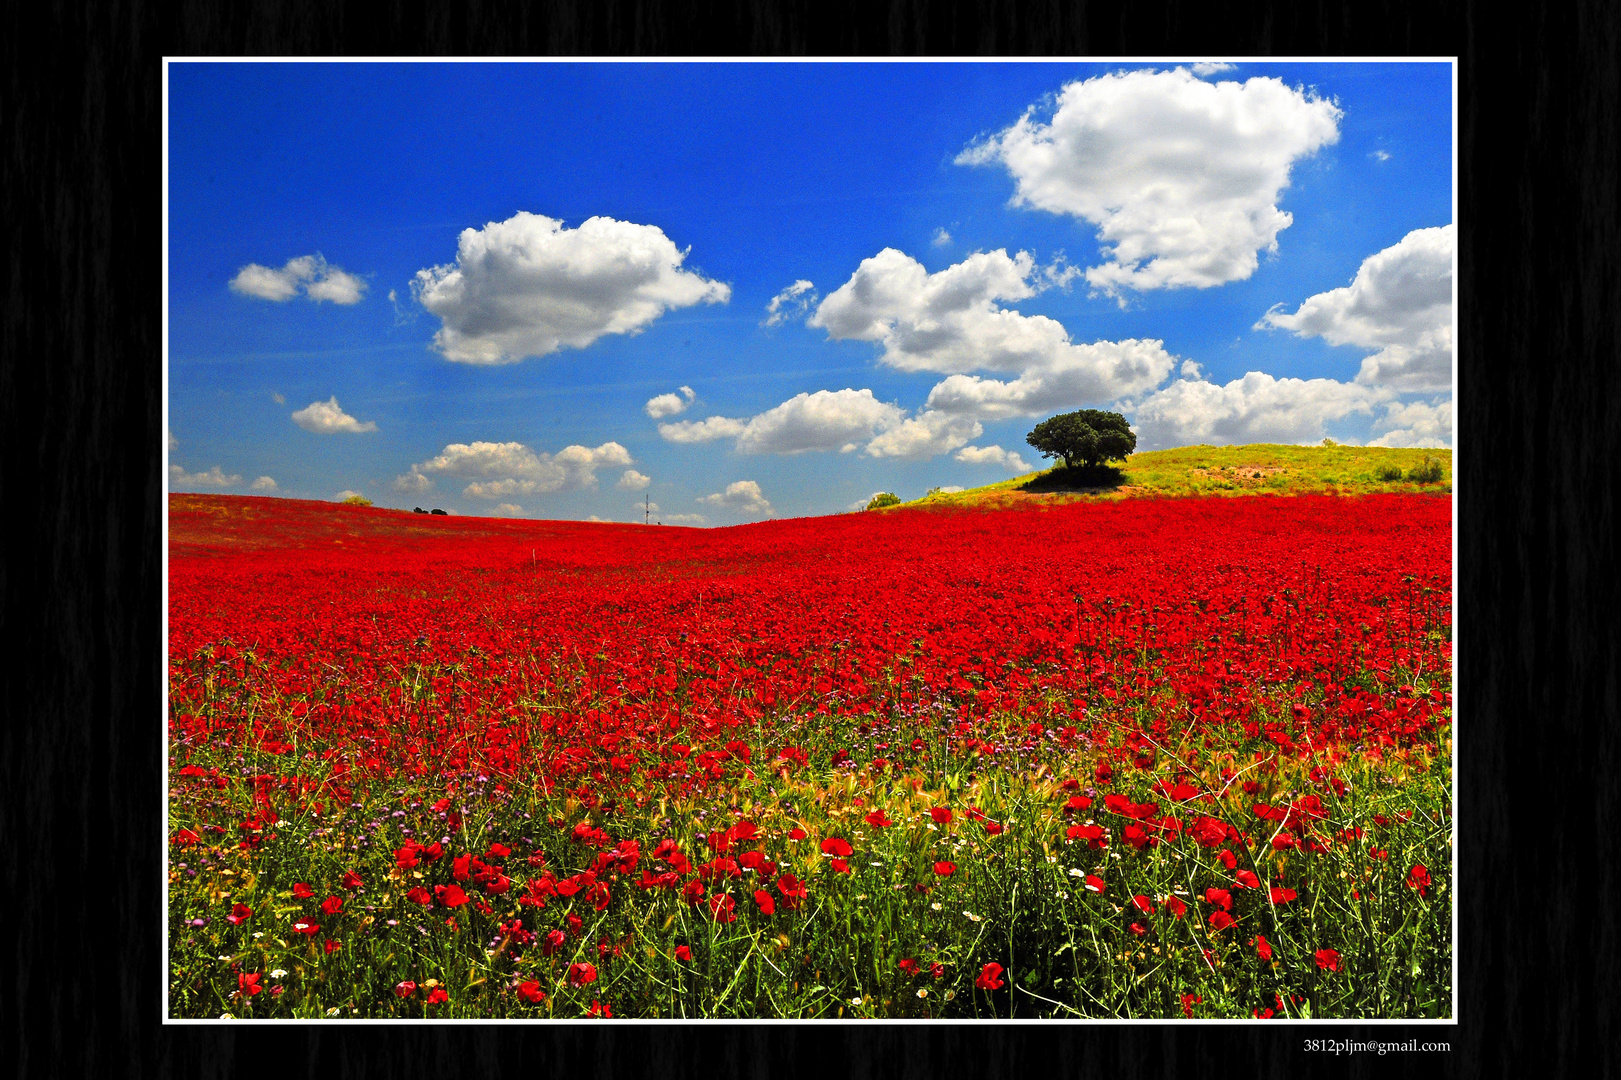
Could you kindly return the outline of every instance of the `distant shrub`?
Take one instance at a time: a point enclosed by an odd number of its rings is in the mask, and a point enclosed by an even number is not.
[[[1399,466],[1391,465],[1381,465],[1375,470],[1375,475],[1378,480],[1384,482],[1399,481],[1403,475],[1403,471]]]
[[[372,501],[364,496],[359,494],[354,494],[349,496],[342,501],[342,505],[357,506],[363,507],[372,505]]]
[[[874,495],[867,505],[865,509],[870,511],[890,506],[899,505],[901,501],[897,495],[887,492],[882,492]]]
[[[1432,483],[1440,481],[1443,476],[1443,468],[1441,462],[1426,455],[1422,462],[1408,471],[1407,478],[1418,483]]]

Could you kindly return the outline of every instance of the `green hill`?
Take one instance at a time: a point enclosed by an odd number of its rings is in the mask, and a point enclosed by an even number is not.
[[[1444,449],[1394,449],[1332,445],[1312,446],[1253,444],[1240,446],[1193,446],[1132,454],[1122,466],[1108,466],[1090,473],[1058,467],[955,493],[934,492],[896,507],[1009,504],[1026,501],[1063,502],[1084,499],[1115,499],[1145,496],[1226,496],[1230,495],[1324,493],[1347,495],[1386,492],[1451,493],[1453,451]],[[1424,479],[1424,470],[1438,466],[1439,477]]]

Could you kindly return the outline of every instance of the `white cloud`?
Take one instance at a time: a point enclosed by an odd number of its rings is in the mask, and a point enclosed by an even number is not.
[[[724,492],[701,497],[698,502],[739,511],[749,516],[772,516],[775,511],[763,494],[757,482],[752,480],[741,480],[728,485]]]
[[[1381,149],[1371,151],[1368,156],[1379,162],[1383,162],[1389,160],[1391,156],[1388,152]]]
[[[678,443],[696,443],[737,436],[741,434],[746,425],[746,421],[718,416],[713,416],[701,421],[682,421],[658,425],[658,431],[665,440]]]
[[[1032,471],[1033,467],[1027,463],[1015,452],[1006,450],[996,444],[985,447],[964,447],[956,453],[955,457],[957,461],[973,464],[988,464],[1000,466],[1016,475]]]
[[[655,419],[678,414],[686,409],[695,398],[695,392],[688,386],[678,387],[679,393],[665,393],[649,399],[644,407],[648,416]]]
[[[752,417],[738,435],[736,449],[744,453],[795,454],[808,451],[847,450],[900,423],[906,413],[898,407],[875,399],[870,389],[848,389],[802,393],[770,410]]]
[[[1451,446],[1453,434],[1453,403],[1449,400],[1429,404],[1418,402],[1403,404],[1393,403],[1387,406],[1385,416],[1374,425],[1375,430],[1383,430],[1384,434],[1369,441],[1369,446],[1398,447],[1425,447],[1442,448]]]
[[[1202,377],[1203,371],[1202,366],[1190,359],[1183,362],[1179,368],[1179,372],[1182,377],[1192,379],[1198,379]]]
[[[952,241],[952,237],[950,233],[943,227],[937,227],[931,239],[931,245],[938,247],[948,246]]]
[[[792,319],[796,319],[804,315],[817,298],[813,283],[804,279],[799,279],[784,289],[771,299],[766,308],[767,318],[759,325],[766,326],[775,326]]]
[[[564,347],[583,348],[607,334],[635,334],[668,310],[729,300],[730,286],[681,268],[686,256],[658,227],[593,216],[572,230],[557,220],[521,211],[509,219],[460,233],[456,262],[418,271],[411,285],[414,298],[443,321],[433,345],[449,360],[474,364],[503,364],[554,352]]]
[[[942,493],[949,494],[954,493],[958,493],[966,489],[961,485],[945,485],[937,489]]]
[[[606,519],[594,514],[592,515],[588,515],[584,520],[588,522],[597,523],[613,523],[612,519]]]
[[[956,415],[938,411],[925,410],[880,433],[868,443],[864,451],[869,456],[918,460],[948,452],[962,446],[983,433],[983,426],[971,417]]]
[[[427,491],[433,474],[469,482],[462,493],[469,497],[495,500],[516,495],[553,492],[567,488],[595,487],[597,468],[632,464],[630,453],[615,441],[593,448],[572,444],[554,454],[538,453],[522,443],[475,442],[470,444],[451,444],[431,460],[412,465],[410,472],[395,479],[394,489],[404,492]]]
[[[343,501],[350,498],[359,497],[364,498],[365,496],[361,493],[350,489],[346,489],[337,493],[334,497],[337,501]]]
[[[204,473],[187,473],[181,465],[170,465],[171,487],[211,487],[222,488],[232,486],[241,482],[242,478],[239,474],[225,475],[217,464]]]
[[[286,399],[280,392],[273,392],[271,395],[272,401],[278,405],[283,405],[286,403]]]
[[[693,514],[673,514],[663,515],[661,519],[661,523],[679,526],[701,526],[707,523],[706,516],[694,512]]]
[[[1258,266],[1258,252],[1276,250],[1277,234],[1292,223],[1292,216],[1275,205],[1296,161],[1338,140],[1339,107],[1273,77],[1211,83],[1180,67],[1171,71],[1141,70],[1108,74],[1063,86],[1049,122],[1038,119],[1034,105],[1015,124],[966,148],[956,159],[959,164],[1001,163],[1017,182],[1012,204],[1073,216],[1095,225],[1106,262],[1085,272],[1091,286],[1116,296],[1122,288],[1208,287],[1249,277]]]
[[[1201,77],[1235,69],[1235,65],[1227,62],[1199,62],[1191,65],[1191,69],[1194,74]]]
[[[179,446],[179,440],[173,435],[172,431],[166,426],[167,447],[172,450]]]
[[[495,513],[507,516],[512,516],[521,515],[524,511],[521,505],[510,503],[500,503],[494,509]]]
[[[632,469],[626,469],[615,486],[622,489],[639,491],[647,488],[650,484],[650,477]]]
[[[291,414],[292,419],[303,429],[317,434],[375,432],[377,427],[374,421],[361,422],[344,412],[339,405],[338,401],[334,395],[328,402],[313,402],[308,406]]]
[[[1452,351],[1453,225],[1410,231],[1400,242],[1364,259],[1350,285],[1308,297],[1294,313],[1282,312],[1280,304],[1265,314],[1256,328],[1275,327],[1289,330],[1302,337],[1320,337],[1332,345],[1355,345],[1380,350],[1364,358],[1357,379],[1359,383],[1391,387],[1405,392],[1448,389],[1451,385]]]
[[[885,346],[882,361],[903,371],[935,371],[952,375],[930,394],[929,408],[983,419],[1026,415],[1105,402],[1153,388],[1175,364],[1159,340],[1074,344],[1060,322],[1044,316],[1029,316],[998,306],[998,301],[1025,299],[1066,277],[1054,268],[1040,272],[1028,251],[1011,257],[1003,250],[977,254],[934,274],[899,250],[887,249],[862,262],[850,280],[824,300],[809,322],[835,338],[875,341]],[[963,374],[977,369],[1017,376],[1011,381],[988,380]]]
[[[1140,451],[1202,443],[1217,444],[1274,443],[1295,444],[1319,442],[1326,433],[1323,425],[1356,412],[1370,415],[1375,404],[1391,397],[1389,391],[1325,379],[1275,379],[1266,373],[1250,372],[1224,386],[1197,380],[1176,381],[1127,411],[1132,417]]]
[[[243,266],[229,282],[229,287],[239,294],[276,302],[284,302],[293,298],[302,290],[308,299],[316,302],[329,301],[341,305],[351,305],[359,302],[365,294],[367,283],[361,278],[329,263],[318,253],[291,259],[279,270],[257,264]]]
[[[276,481],[272,477],[265,475],[257,478],[249,485],[250,490],[261,491],[275,491],[279,489]]]

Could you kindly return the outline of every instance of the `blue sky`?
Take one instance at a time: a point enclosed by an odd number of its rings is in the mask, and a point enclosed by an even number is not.
[[[1321,442],[1451,445],[1452,73],[1450,64],[1238,64],[1158,63],[718,63],[170,64],[168,90],[169,459],[171,489],[330,499],[355,491],[386,507],[441,506],[457,514],[640,521],[646,500],[667,524],[714,525],[843,511],[883,489],[911,498],[934,486],[976,486],[1048,464],[1024,440],[1043,417],[1087,406],[1124,411],[1145,450],[1192,443]]]

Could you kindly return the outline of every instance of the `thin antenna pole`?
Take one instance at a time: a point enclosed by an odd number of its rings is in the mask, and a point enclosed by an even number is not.
[[[650,492],[644,496],[644,525],[650,522]]]

